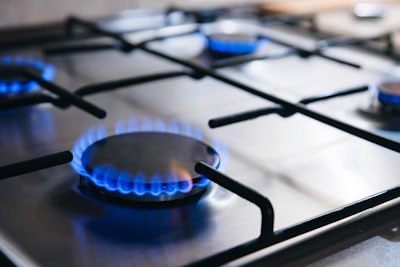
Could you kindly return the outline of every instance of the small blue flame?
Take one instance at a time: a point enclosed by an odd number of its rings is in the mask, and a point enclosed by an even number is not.
[[[41,73],[41,77],[43,80],[50,81],[54,79],[55,73],[55,67],[49,64],[45,64],[43,61],[30,59],[25,59],[21,57],[13,57],[6,56],[0,59],[0,65],[7,66],[24,66],[36,69]],[[27,92],[32,90],[38,87],[37,83],[33,81],[29,81],[23,82],[16,80],[0,80],[0,95],[11,94],[15,94],[21,92]]]
[[[159,174],[155,174],[149,179],[140,172],[133,177],[128,173],[114,169],[112,166],[101,165],[94,168],[90,174],[82,165],[82,156],[85,150],[94,143],[107,137],[113,135],[118,135],[137,132],[162,132],[182,135],[190,137],[200,141],[202,140],[202,132],[189,124],[181,122],[175,121],[166,122],[160,119],[143,118],[142,120],[132,119],[128,121],[120,121],[115,124],[113,133],[109,134],[105,126],[101,126],[90,129],[80,137],[73,147],[72,152],[74,156],[71,165],[77,173],[91,180],[96,186],[104,188],[111,192],[117,191],[122,194],[134,194],[138,196],[151,195],[156,197],[162,195],[174,195],[178,193],[186,193],[192,190],[193,187],[207,187],[211,181],[204,177],[200,177],[194,180],[183,180],[175,174],[171,173],[164,179]],[[217,151],[220,156],[224,156],[224,161],[226,163],[227,151],[221,143],[213,141],[213,148]],[[221,168],[221,164],[216,167]],[[162,182],[164,180],[169,182]]]
[[[266,42],[266,40],[262,39],[257,39],[250,41],[236,41],[218,40],[220,39],[210,37],[209,39],[208,37],[208,45],[209,49],[215,52],[226,54],[239,55],[249,54],[253,53],[257,50],[260,45]]]
[[[400,96],[396,95],[388,94],[382,92],[378,92],[378,99],[382,102],[390,104],[400,104]]]

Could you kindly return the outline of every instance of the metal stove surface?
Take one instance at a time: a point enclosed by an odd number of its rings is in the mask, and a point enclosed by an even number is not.
[[[280,229],[398,185],[399,157],[396,153],[362,140],[299,114],[286,118],[272,115],[216,129],[208,128],[208,119],[274,104],[209,77],[197,80],[186,77],[179,77],[127,87],[117,91],[95,95],[85,98],[108,111],[106,119],[100,120],[73,107],[62,111],[48,104],[0,112],[1,166],[71,148],[80,135],[92,126],[103,124],[111,129],[117,121],[147,116],[186,121],[202,129],[207,137],[222,140],[229,152],[225,173],[270,199],[275,211],[275,229]],[[256,238],[260,227],[260,212],[256,206],[215,184],[200,200],[172,207],[151,208],[125,206],[92,199],[81,194],[76,188],[78,176],[68,164],[19,176],[0,182],[0,249],[18,266],[179,266],[188,264]],[[291,56],[281,59],[256,61],[219,69],[218,73],[291,101],[370,83],[382,73],[373,68],[356,69],[318,57],[303,58]],[[88,84],[158,72],[182,70],[182,66],[139,50],[127,54],[116,51],[100,51],[61,55],[43,55],[40,46],[21,50],[1,51],[5,55],[19,55],[42,59],[56,67],[55,82],[71,90]],[[358,115],[356,109],[368,100],[368,92],[348,97],[312,104],[310,108],[397,141],[400,135],[396,132],[378,129],[373,123]],[[199,51],[197,42],[180,37],[152,43],[151,48],[182,58],[189,58]],[[382,245],[391,250],[400,249],[400,243],[379,238],[366,244],[367,250],[357,250],[348,257],[358,256],[357,261],[369,249]],[[231,264],[244,264],[272,251],[267,249]],[[350,49],[333,49],[327,53],[354,54]],[[387,265],[398,263],[398,257],[393,253],[387,257]],[[385,66],[396,68],[391,60],[376,58]],[[352,261],[340,261],[340,255],[332,262],[345,265]],[[379,255],[367,261],[383,263]],[[133,40],[143,38],[135,34],[127,36]],[[285,49],[277,45],[273,51]]]

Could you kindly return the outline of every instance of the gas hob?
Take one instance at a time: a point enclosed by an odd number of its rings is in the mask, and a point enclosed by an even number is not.
[[[398,56],[395,27],[359,37],[339,30],[329,18],[352,16],[349,11],[303,16],[279,16],[264,14],[247,7],[235,9],[228,8],[201,12],[175,9],[94,20],[72,17],[60,24],[36,29],[4,31],[1,45],[0,82],[1,160],[0,213],[0,248],[4,255],[4,264],[22,266],[202,266],[206,265],[257,266],[300,264],[345,266],[361,260],[394,266],[398,261],[398,209],[399,133]],[[369,21],[354,19],[353,28],[382,24],[392,17],[388,15]]]

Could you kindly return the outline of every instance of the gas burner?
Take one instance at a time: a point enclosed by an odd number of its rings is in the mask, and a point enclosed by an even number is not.
[[[90,130],[81,137],[73,148],[74,160],[71,165],[81,176],[81,186],[87,186],[98,191],[99,193],[126,200],[145,202],[163,202],[183,199],[203,193],[211,182],[207,179],[195,173],[194,166],[198,161],[202,161],[216,168],[220,168],[220,157],[217,151],[201,141],[201,133],[188,125],[176,122],[166,123],[160,120],[145,120],[141,122],[132,120],[125,124],[121,123],[117,124],[115,134],[108,136],[104,127]]]
[[[371,96],[370,102],[367,106],[360,109],[361,114],[377,122],[380,126],[382,128],[389,130],[400,130],[400,81],[388,81],[375,85],[375,84],[370,86]]]
[[[54,67],[39,60],[25,59],[21,57],[3,57],[0,61],[0,95],[18,94],[16,93],[31,91],[37,87],[37,83],[24,77],[22,70],[26,68],[35,73],[43,79],[47,81],[51,81],[54,77],[55,71]]]
[[[398,112],[400,107],[400,81],[393,81],[389,82],[384,82],[377,86],[377,96],[379,101],[384,108],[391,112]]]
[[[208,47],[211,51],[219,54],[228,55],[241,55],[254,53],[263,41],[257,36],[252,34],[240,33],[214,33],[207,35]]]

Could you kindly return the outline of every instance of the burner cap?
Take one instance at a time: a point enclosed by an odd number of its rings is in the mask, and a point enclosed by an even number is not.
[[[386,82],[382,83],[377,87],[378,91],[378,100],[382,103],[392,105],[399,105],[400,103],[400,81],[392,81],[390,82]]]
[[[215,33],[207,35],[208,45],[209,49],[214,52],[224,54],[234,55],[238,55],[254,53],[258,47],[261,41],[257,36],[251,34],[241,33]]]
[[[202,141],[202,132],[187,123],[172,121],[166,122],[160,119],[144,118],[140,120],[132,119],[126,122],[118,121],[115,125],[114,134],[108,134],[107,129],[103,126],[91,128],[78,139],[72,150],[74,158],[70,165],[80,176],[80,188],[82,192],[94,196],[111,196],[116,198],[141,202],[163,202],[187,198],[204,192],[211,182],[194,171],[195,164],[200,160],[216,168],[222,168],[220,154],[225,160],[228,156],[227,151],[221,143],[212,139],[213,148]]]
[[[90,175],[91,180],[96,186],[103,187],[112,195],[124,198],[144,201],[163,201],[181,198],[203,191],[209,182],[194,172],[196,162],[203,161],[214,167],[218,167],[219,158],[215,150],[201,142],[192,138],[176,134],[152,132],[137,132],[109,137],[96,142],[85,150],[82,157],[83,166]]]
[[[196,162],[203,161],[217,168],[219,164],[219,157],[216,151],[202,142],[189,137],[169,133],[149,132],[137,132],[109,137],[96,142],[87,148],[82,155],[83,166],[92,177],[88,177],[94,185],[104,188],[106,193],[121,198],[144,201],[165,201],[183,198],[204,191],[209,181],[194,172]]]
[[[13,94],[30,91],[37,87],[37,83],[27,78],[23,75],[22,70],[26,68],[35,73],[43,79],[50,82],[53,78],[55,72],[53,66],[45,64],[44,62],[38,60],[26,59],[19,57],[11,58],[13,57],[3,57],[0,61],[0,95]]]
[[[359,107],[357,111],[363,116],[371,120],[375,123],[377,128],[394,131],[399,131],[400,127],[400,81],[390,80],[391,81],[386,81],[379,84],[370,84],[370,90],[371,94],[368,103]]]

